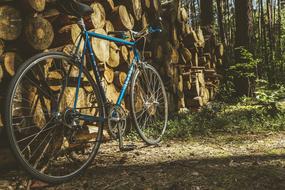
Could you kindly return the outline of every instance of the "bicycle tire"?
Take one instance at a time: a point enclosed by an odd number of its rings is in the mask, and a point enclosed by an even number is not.
[[[53,58],[61,58],[66,60],[75,67],[79,67],[72,57],[63,53],[59,52],[49,52],[45,53],[41,53],[29,59],[25,62],[19,67],[8,88],[7,97],[5,103],[5,123],[7,134],[11,149],[17,161],[19,161],[21,165],[32,177],[40,180],[46,182],[54,184],[63,182],[71,179],[77,176],[83,172],[92,162],[96,155],[99,149],[102,140],[103,128],[103,124],[98,124],[98,130],[96,140],[94,146],[91,151],[90,155],[86,161],[76,170],[72,172],[62,176],[53,176],[46,174],[42,173],[36,169],[31,166],[21,152],[18,145],[16,141],[14,130],[12,125],[12,121],[13,117],[12,114],[13,98],[18,85],[23,77],[29,70],[31,68],[40,62],[41,60]],[[83,72],[90,83],[99,105],[99,115],[104,117],[105,113],[104,105],[99,91],[98,87],[91,76],[87,70],[83,66]],[[57,169],[60,170],[61,168]]]
[[[131,109],[132,117],[134,121],[135,127],[139,135],[143,140],[145,142],[149,145],[154,145],[159,143],[162,139],[162,137],[165,132],[167,126],[168,118],[168,105],[166,93],[164,85],[162,80],[159,74],[156,69],[152,66],[148,64],[146,64],[141,68],[137,69],[133,76],[131,86]],[[137,102],[142,101],[143,97],[144,98],[148,97],[148,99],[152,99],[153,95],[149,96],[148,92],[141,96],[141,100],[138,99],[139,95],[141,95],[136,92],[136,86],[144,80],[142,77],[144,72],[145,73],[148,72],[153,75],[152,79],[156,81],[151,81],[153,86],[152,85],[152,90],[157,90],[154,88],[159,88],[158,90],[161,90],[158,98],[161,99],[161,94],[162,96],[163,101],[162,103],[164,104],[161,108],[164,113],[161,123],[155,123],[156,121],[151,122],[153,123],[144,123],[145,126],[141,125],[139,118],[137,114],[137,110],[142,109],[145,111],[139,114],[143,114],[145,113],[150,116],[145,116],[148,117],[154,117],[154,114],[158,113],[161,110],[153,105],[146,109],[145,108],[148,101],[144,102],[144,108],[137,108],[140,103]],[[150,128],[151,125],[162,126],[162,128],[157,137],[151,137],[151,135],[148,136],[144,130],[143,131],[143,127],[147,127]],[[146,87],[151,84],[144,84],[144,87]],[[157,91],[156,91],[155,94],[159,92]],[[152,104],[154,104],[154,99]],[[142,83],[141,86],[143,86]]]

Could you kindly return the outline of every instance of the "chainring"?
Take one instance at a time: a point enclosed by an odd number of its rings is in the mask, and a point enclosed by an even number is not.
[[[120,106],[112,106],[110,110],[108,116],[108,132],[111,137],[115,139],[118,139],[119,137],[118,130],[120,127],[121,133],[121,134],[123,137],[126,131],[127,121],[127,115],[124,109]]]

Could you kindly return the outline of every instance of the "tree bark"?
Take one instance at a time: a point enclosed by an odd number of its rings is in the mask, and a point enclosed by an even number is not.
[[[201,0],[200,6],[201,10],[201,25],[204,26],[209,26],[213,24],[214,22],[214,13],[213,4],[213,0]]]
[[[251,40],[252,42],[253,29],[252,8],[252,0],[235,0],[235,12],[236,22],[235,47],[239,49],[235,49],[235,57],[236,63],[242,63],[244,62],[241,57],[241,49],[237,47],[242,47],[248,50],[250,50]],[[235,78],[235,87],[237,92],[239,96],[248,95],[250,85],[247,78],[243,77],[243,78],[239,77],[240,78],[236,77],[238,78]]]
[[[238,47],[242,46],[248,49],[250,48],[250,45],[252,37],[253,31],[252,12],[252,0],[235,0],[235,7],[236,29],[236,33],[235,46]]]
[[[221,40],[223,44],[227,44],[227,41],[225,33],[224,24],[224,11],[223,6],[224,8],[223,4],[224,6],[224,0],[217,0],[217,5],[218,17],[219,31]]]

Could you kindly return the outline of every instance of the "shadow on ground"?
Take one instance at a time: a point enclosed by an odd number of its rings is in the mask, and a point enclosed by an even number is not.
[[[86,171],[83,175],[70,182],[56,186],[45,187],[48,189],[172,189],[176,190],[183,189],[191,189],[195,190],[210,189],[251,189],[285,189],[285,172],[284,163],[285,155],[259,155],[257,156],[243,156],[219,158],[200,159],[178,160],[171,162],[161,163],[149,165],[121,165],[117,164],[109,166],[93,166]],[[20,185],[21,178],[25,179],[26,174],[13,169],[13,171],[5,172],[1,171],[0,178],[9,181],[18,181],[18,183],[10,186],[16,188],[16,187],[26,189],[25,185]],[[15,178],[16,173],[19,177]]]

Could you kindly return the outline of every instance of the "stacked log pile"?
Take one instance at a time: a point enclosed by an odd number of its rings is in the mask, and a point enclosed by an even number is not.
[[[187,10],[176,0],[161,4],[160,0],[81,0],[94,8],[94,13],[89,17],[85,19],[88,30],[103,34],[118,30],[140,30],[149,25],[157,24],[156,20],[160,15],[163,20],[163,33],[150,36],[147,40],[144,57],[152,63],[159,71],[166,85],[171,112],[183,111],[187,108],[199,108],[214,98],[219,81],[217,76],[216,67],[222,64],[223,46],[210,36],[206,36],[203,28],[192,28],[189,24],[189,15]],[[1,58],[0,75],[0,104],[3,105],[2,99],[5,95],[5,90],[17,68],[23,61],[35,54],[43,51],[58,50],[69,53],[72,46],[76,41],[80,31],[79,27],[73,23],[69,16],[61,14],[53,0],[7,0],[0,3],[0,54]],[[133,55],[128,47],[98,39],[92,39],[92,45],[95,51],[96,61],[100,66],[108,98],[111,103],[116,101],[125,78]],[[129,109],[129,105],[123,105],[124,108]],[[86,95],[82,94],[82,98],[86,99]],[[0,126],[2,126],[2,118],[0,118]]]

